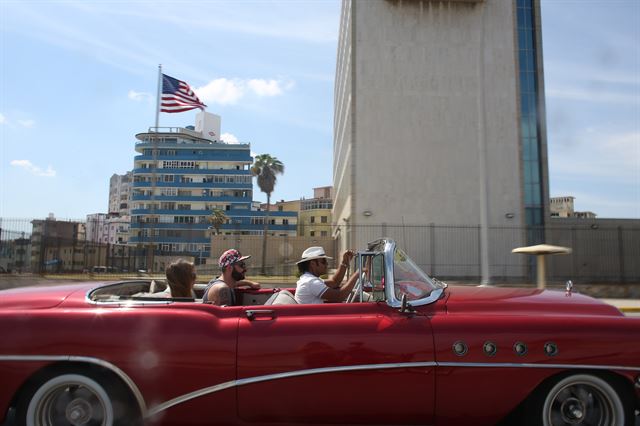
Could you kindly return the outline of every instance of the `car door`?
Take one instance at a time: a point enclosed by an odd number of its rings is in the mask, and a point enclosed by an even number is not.
[[[239,321],[237,393],[239,414],[242,420],[255,423],[282,422],[319,424],[326,423],[361,424],[432,424],[434,408],[434,352],[431,326],[427,314],[404,314],[382,302],[367,302],[308,305],[278,305],[245,307]]]

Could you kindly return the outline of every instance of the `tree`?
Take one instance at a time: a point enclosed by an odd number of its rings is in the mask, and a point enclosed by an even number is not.
[[[275,186],[278,174],[284,174],[284,166],[282,162],[276,158],[268,154],[256,155],[254,163],[251,169],[252,174],[257,177],[257,182],[260,190],[267,195],[267,207],[264,221],[262,249],[262,260],[261,273],[265,276],[267,238],[271,195]]]
[[[221,226],[227,222],[228,218],[223,210],[218,208],[214,208],[208,218],[209,223],[211,223],[216,232],[217,236],[220,232]]]

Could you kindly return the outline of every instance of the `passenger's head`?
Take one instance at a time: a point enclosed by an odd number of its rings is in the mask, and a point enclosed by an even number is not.
[[[309,272],[317,276],[323,275],[326,273],[328,265],[328,261],[331,257],[326,256],[324,249],[318,246],[312,247],[305,250],[302,255],[301,260],[297,262],[300,273],[304,273]]]
[[[192,297],[192,289],[196,279],[196,275],[195,266],[191,263],[182,259],[180,259],[172,263],[166,268],[166,276],[171,292],[172,297]]]
[[[246,256],[242,256],[238,250],[234,249],[229,249],[222,254],[219,259],[219,266],[223,274],[230,274],[235,281],[239,281],[244,279],[247,268],[246,265],[245,260],[251,257],[250,255]]]

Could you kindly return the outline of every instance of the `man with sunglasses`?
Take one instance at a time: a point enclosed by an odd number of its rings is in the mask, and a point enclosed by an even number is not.
[[[210,303],[221,306],[232,306],[236,305],[235,288],[246,285],[255,289],[260,289],[260,284],[245,279],[246,267],[245,260],[252,256],[242,256],[238,250],[231,249],[224,252],[219,259],[219,266],[221,269],[221,276],[210,281],[204,292],[203,298],[203,302]]]
[[[355,254],[352,250],[347,250],[342,257],[342,262],[333,276],[325,281],[319,278],[327,273],[328,261],[331,257],[326,256],[324,249],[321,247],[310,247],[303,252],[301,260],[297,262],[298,268],[302,275],[298,281],[295,296],[296,301],[301,304],[308,304],[341,302],[345,300],[352,290],[358,278],[358,271],[354,272],[344,285],[341,285],[348,266]]]

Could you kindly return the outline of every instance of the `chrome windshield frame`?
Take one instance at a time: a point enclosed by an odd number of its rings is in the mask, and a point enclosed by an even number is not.
[[[372,253],[369,248],[375,245],[384,244],[382,251],[384,255],[385,285],[385,289],[386,303],[393,308],[400,308],[402,304],[402,301],[397,299],[395,293],[394,266],[394,256],[397,245],[395,241],[387,238],[383,238],[372,242],[368,244],[369,251],[362,254]],[[414,306],[421,306],[430,304],[440,299],[444,291],[444,288],[436,288],[426,297],[408,302],[409,305]],[[363,273],[360,268],[360,273]]]

